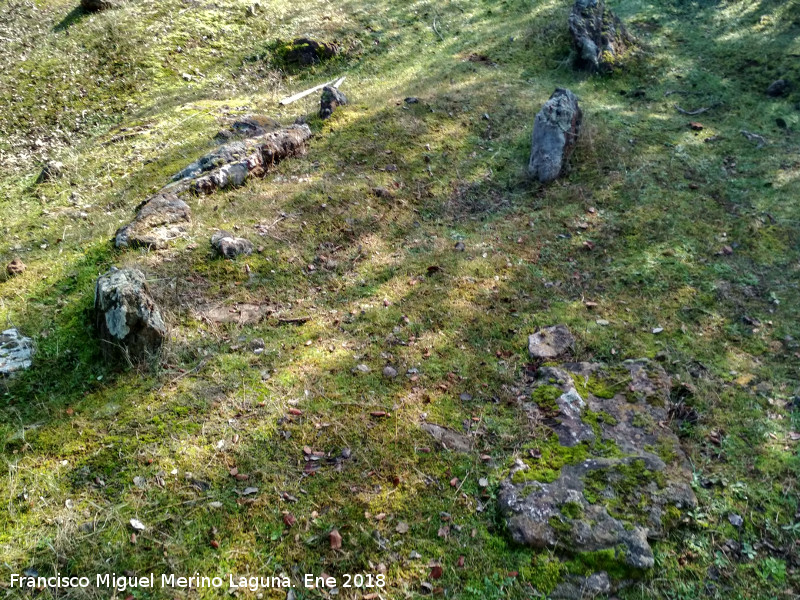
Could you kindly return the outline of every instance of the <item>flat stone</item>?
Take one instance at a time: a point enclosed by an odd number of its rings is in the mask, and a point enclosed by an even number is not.
[[[246,303],[242,303],[229,306],[206,306],[198,309],[197,313],[200,318],[215,323],[233,323],[241,325],[253,325],[259,323],[271,313],[269,306]]]
[[[132,363],[141,363],[149,360],[158,353],[167,336],[167,329],[158,307],[150,294],[144,274],[140,270],[130,268],[122,269],[113,268],[98,278],[95,289],[94,307],[95,325],[102,343],[103,354],[109,357],[124,358]]]
[[[565,325],[556,325],[543,328],[536,333],[529,336],[529,352],[532,357],[537,358],[554,358],[563,354],[574,344],[575,340],[571,333]]]
[[[641,571],[654,567],[654,557],[649,541],[663,538],[679,521],[678,517],[698,504],[691,488],[692,471],[676,436],[667,426],[670,379],[661,366],[645,360],[625,361],[613,369],[590,363],[566,363],[558,367],[541,367],[533,384],[533,397],[537,386],[555,386],[561,394],[545,414],[532,402],[524,407],[551,428],[566,456],[582,457],[555,467],[555,480],[548,462],[559,449],[543,448],[538,457],[519,459],[501,485],[498,499],[501,512],[506,518],[509,533],[515,542],[542,549],[550,549],[567,558],[579,552],[611,551],[622,566]],[[553,594],[553,598],[572,598],[576,589],[590,590],[589,596],[606,593],[621,582],[608,582],[607,573],[598,573],[582,578],[567,577]],[[548,445],[554,443],[552,438],[541,442]],[[575,453],[578,447],[585,448],[585,452]]]
[[[577,143],[581,131],[582,115],[577,98],[569,89],[557,88],[536,116],[534,124],[528,170],[529,174],[542,183],[549,183],[561,175],[565,170],[569,159]]]
[[[253,251],[253,245],[249,240],[242,238],[236,237],[232,234],[226,231],[218,231],[211,237],[211,244],[218,254],[228,259],[232,259],[240,255],[250,255]]]
[[[158,249],[166,247],[169,242],[187,235],[191,224],[191,210],[185,202],[172,193],[159,193],[142,203],[133,221],[117,230],[114,241],[117,248],[140,247]]]
[[[33,339],[23,336],[16,327],[0,332],[0,375],[4,376],[8,376],[20,371],[30,368],[32,364],[32,359],[35,352]]]

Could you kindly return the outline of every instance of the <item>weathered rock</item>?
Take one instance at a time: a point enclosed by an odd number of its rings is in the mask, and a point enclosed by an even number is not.
[[[57,161],[48,161],[43,167],[36,180],[36,184],[43,183],[58,178],[63,172],[64,164]]]
[[[529,336],[529,352],[532,357],[537,358],[554,358],[560,356],[565,352],[574,344],[575,340],[568,328],[564,325],[548,326]]]
[[[20,275],[26,271],[27,267],[19,257],[15,257],[6,267],[6,272],[9,277]]]
[[[95,324],[101,340],[104,355],[112,357],[124,357],[132,363],[140,363],[146,361],[158,353],[167,335],[167,329],[158,307],[150,294],[144,274],[136,269],[112,269],[98,278],[95,289],[94,308]]]
[[[262,115],[246,115],[233,122],[228,130],[220,131],[214,139],[220,143],[228,142],[235,138],[248,138],[257,136],[280,129],[281,125],[276,121],[270,117]]]
[[[329,118],[337,107],[346,105],[348,101],[345,95],[338,89],[332,86],[324,86],[321,96],[319,116],[323,119]]]
[[[144,247],[152,249],[158,249],[163,248],[171,241],[187,235],[191,224],[191,211],[188,205],[173,193],[165,193],[161,192],[150,198],[141,204],[133,221],[119,229],[115,235],[115,244],[118,248],[137,247]]]
[[[310,66],[332,58],[338,53],[339,49],[335,44],[322,42],[307,38],[297,38],[287,45],[283,57],[284,62],[290,66]]]
[[[308,125],[293,125],[288,127],[242,140],[223,145],[192,163],[174,176],[173,180],[177,185],[176,193],[189,189],[197,193],[207,194],[221,188],[241,186],[249,176],[261,177],[273,166],[284,159],[298,154],[304,151],[306,143],[311,136],[311,131]]]
[[[543,183],[551,182],[564,172],[568,161],[576,145],[581,130],[582,114],[577,97],[569,90],[558,87],[536,116],[532,137],[532,146],[528,169],[529,174]]]
[[[20,371],[30,368],[35,349],[32,339],[24,336],[15,328],[11,328],[0,333],[0,375],[4,376],[8,376]]]
[[[458,452],[469,452],[472,447],[469,437],[444,427],[431,423],[422,423],[421,428],[429,434],[446,449]]]
[[[398,374],[397,370],[393,367],[388,365],[383,368],[382,372],[384,376],[391,379],[395,378]]]
[[[618,17],[607,7],[604,0],[576,0],[569,18],[569,28],[576,51],[576,63],[578,67],[592,71],[608,72],[619,66],[625,58],[635,46],[635,40]]]
[[[201,319],[214,323],[234,323],[240,325],[252,325],[261,322],[271,311],[269,306],[265,305],[260,305],[245,303],[228,306],[215,306],[211,305],[202,307],[198,309],[197,316]]]
[[[249,240],[242,238],[236,237],[232,234],[226,231],[218,231],[211,237],[211,246],[222,256],[228,259],[232,259],[239,255],[250,255],[253,251],[253,245]]]
[[[599,572],[586,577],[578,575],[571,575],[567,577],[565,581],[558,585],[549,596],[554,599],[563,600],[583,600],[610,593],[612,589],[610,580],[606,572]]]
[[[509,533],[516,542],[542,549],[546,548],[568,558],[597,552],[598,564],[615,564],[634,575],[652,567],[655,562],[649,540],[661,538],[696,501],[690,485],[692,472],[676,436],[667,426],[670,379],[660,366],[644,361],[627,361],[613,371],[591,363],[569,363],[540,369],[532,390],[532,402],[525,406],[532,419],[545,422],[554,432],[532,455],[512,467],[508,478],[502,482],[499,498],[500,509],[507,519]],[[588,596],[606,593],[619,582],[608,583],[607,573],[599,571],[586,577],[565,579],[552,595],[561,598],[584,597],[575,591],[583,589]]]
[[[779,79],[770,84],[766,90],[766,94],[771,97],[779,97],[784,95],[788,92],[790,88],[790,84],[788,80],[784,79]]]

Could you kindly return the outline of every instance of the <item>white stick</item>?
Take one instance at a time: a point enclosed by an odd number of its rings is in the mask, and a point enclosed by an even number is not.
[[[314,87],[298,93],[289,97],[280,100],[279,105],[287,105],[305,97],[319,90],[328,85],[334,84],[337,80],[336,79],[320,84]],[[344,80],[343,76],[340,80]]]
[[[341,78],[336,81],[333,85],[333,87],[338,89],[341,84],[343,83],[346,78],[346,76],[342,76]]]

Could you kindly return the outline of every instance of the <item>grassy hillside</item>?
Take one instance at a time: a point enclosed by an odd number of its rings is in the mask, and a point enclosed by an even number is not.
[[[0,320],[37,340],[36,365],[15,379],[1,380],[0,573],[79,574],[116,571],[252,575],[386,572],[385,598],[415,598],[430,581],[435,595],[460,599],[529,598],[547,585],[546,553],[512,545],[494,502],[498,484],[539,429],[528,423],[520,403],[521,381],[530,368],[526,336],[542,326],[565,322],[577,338],[574,359],[612,364],[640,356],[658,360],[676,381],[674,427],[691,461],[699,506],[668,539],[656,543],[653,574],[620,593],[619,598],[794,598],[800,595],[798,476],[800,469],[800,290],[800,3],[795,0],[618,0],[612,4],[645,49],[624,71],[592,77],[571,68],[567,0],[457,0],[442,2],[271,0],[129,0],[119,9],[89,15],[64,0],[0,0],[0,263],[20,256],[28,271],[0,283]],[[193,235],[160,252],[116,251],[109,240],[142,201],[188,163],[214,147],[213,136],[238,115],[266,114],[287,125],[306,113],[315,135],[307,153],[242,188],[193,199]],[[94,280],[112,265],[143,268],[170,324],[170,340],[158,364],[130,371],[104,364],[90,318]],[[544,188],[525,176],[533,117],[555,87],[570,87],[581,99],[585,128],[567,176]],[[315,117],[318,95],[281,108],[278,99],[343,74],[350,104],[324,123]],[[342,53],[324,64],[290,70],[280,59],[283,44],[302,35],[339,44]],[[208,240],[216,228],[232,229],[261,248],[254,256],[227,261],[212,257]],[[475,453],[442,451],[419,426],[422,419],[474,433]],[[238,303],[262,304],[270,315],[257,324],[213,323],[208,309]],[[135,598],[213,598],[223,591],[156,591]],[[41,163],[48,158],[64,162],[64,175],[37,186]],[[788,97],[767,98],[765,88],[781,76],[796,83]],[[108,597],[105,590],[53,593],[58,598]],[[134,517],[148,527],[135,539],[127,523]],[[329,547],[332,528],[344,538],[340,551]],[[326,453],[321,461],[306,461],[304,448]],[[340,590],[339,598],[360,598],[371,591]],[[322,598],[321,592],[297,589],[295,598]],[[381,375],[388,363],[401,373],[394,379]],[[431,562],[442,565],[442,578],[431,579]]]

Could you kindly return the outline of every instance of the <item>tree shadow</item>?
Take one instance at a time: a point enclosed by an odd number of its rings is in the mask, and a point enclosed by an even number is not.
[[[55,32],[62,32],[68,30],[73,25],[79,22],[91,14],[90,12],[85,10],[80,5],[75,7],[58,23],[51,29]]]

